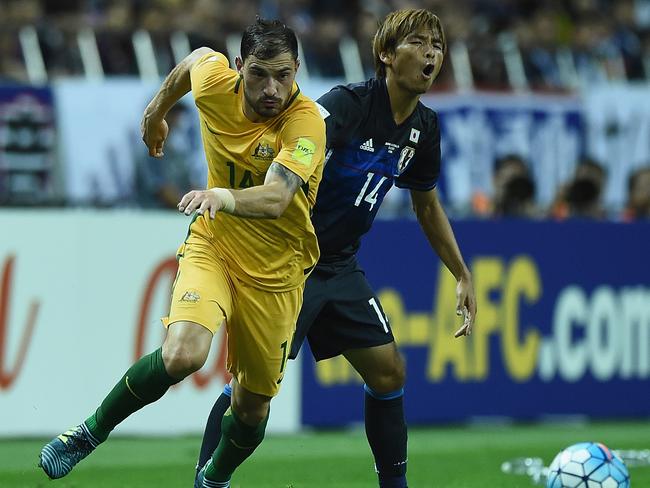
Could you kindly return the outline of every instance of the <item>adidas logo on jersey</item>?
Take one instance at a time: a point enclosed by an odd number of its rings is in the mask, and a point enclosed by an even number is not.
[[[360,145],[360,149],[370,152],[374,152],[373,141],[371,137],[370,139]]]

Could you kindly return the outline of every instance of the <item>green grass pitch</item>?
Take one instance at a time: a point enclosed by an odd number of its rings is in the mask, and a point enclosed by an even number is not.
[[[650,420],[643,422],[599,423],[586,425],[566,424],[411,429],[409,449],[409,485],[415,488],[523,488],[535,486],[527,477],[501,474],[499,467],[502,461],[519,456],[541,456],[547,465],[561,448],[578,441],[596,440],[618,449],[641,449],[650,447]],[[45,440],[0,440],[0,488],[143,488],[192,487],[195,461],[200,440],[196,437],[150,438],[129,438],[114,436],[63,480],[49,481],[36,465],[39,450]],[[310,433],[288,436],[269,436],[253,456],[238,470],[233,479],[232,488],[356,488],[376,486],[371,457],[362,430]],[[633,488],[650,487],[650,467],[634,467],[630,470]]]

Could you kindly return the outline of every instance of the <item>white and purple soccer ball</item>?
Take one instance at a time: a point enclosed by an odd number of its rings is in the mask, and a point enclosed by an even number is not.
[[[570,446],[558,453],[549,467],[547,482],[547,488],[630,488],[630,479],[627,467],[619,456],[603,444],[592,442],[584,442]]]

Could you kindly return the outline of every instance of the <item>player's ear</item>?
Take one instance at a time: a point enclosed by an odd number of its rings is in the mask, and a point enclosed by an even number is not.
[[[387,66],[389,66],[392,64],[394,57],[394,53],[393,53],[389,51],[381,51],[379,55],[380,60]]]
[[[295,71],[297,72],[300,65],[300,62],[298,58],[296,58],[295,63]]]
[[[236,56],[235,60],[235,64],[237,71],[240,75],[244,64],[242,58],[238,56]]]

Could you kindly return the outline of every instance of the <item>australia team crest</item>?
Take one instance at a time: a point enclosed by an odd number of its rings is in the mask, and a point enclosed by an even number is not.
[[[258,144],[253,153],[253,158],[261,160],[272,160],[275,155],[275,150],[267,143],[261,140]]]

